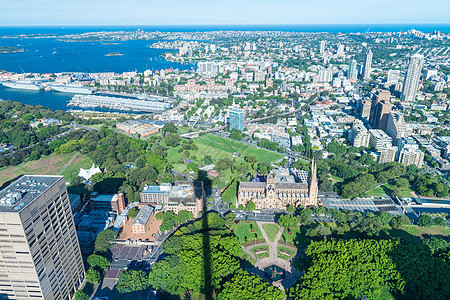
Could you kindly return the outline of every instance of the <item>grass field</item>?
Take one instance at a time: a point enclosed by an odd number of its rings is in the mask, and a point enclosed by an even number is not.
[[[366,193],[367,196],[380,196],[384,194],[390,194],[391,192],[391,187],[389,184],[385,184],[385,185],[375,188],[367,192]],[[413,190],[412,192],[412,190],[408,188],[404,188],[404,189],[399,190],[398,194],[400,198],[407,197],[412,197]]]
[[[279,230],[279,229],[278,225],[274,224],[272,224],[268,223],[263,225],[264,230],[272,243],[274,241]]]
[[[60,174],[64,176],[66,181],[70,181],[73,178],[77,176],[80,170],[80,168],[88,169],[92,166],[92,162],[87,156],[79,154],[75,159],[75,160]]]
[[[256,147],[244,144],[217,136],[209,134],[195,139],[194,141],[198,148],[198,150],[190,151],[191,155],[196,155],[196,160],[202,162],[206,155],[210,155],[215,160],[226,158],[230,158],[235,153],[240,153],[242,158],[248,155],[253,155],[257,157],[258,161],[271,162],[278,160],[284,157],[284,155],[257,148]],[[169,162],[179,162],[183,154],[178,152],[179,146],[169,149],[168,154],[168,158]]]
[[[74,157],[75,153],[57,154],[52,154],[35,161],[30,161],[14,166],[7,167],[0,169],[0,185],[16,177],[24,174],[45,175],[57,175],[69,162]],[[78,172],[80,167],[90,167],[92,163],[91,163],[90,159],[85,156],[80,154],[65,170],[62,175],[64,175],[66,180],[70,180],[70,173],[78,168]]]
[[[255,240],[263,239],[262,233],[261,232],[255,221],[251,221],[247,224],[245,221],[241,221],[237,224],[233,224],[232,227],[234,230],[235,235],[238,237],[240,243],[250,242],[251,241],[257,239]],[[255,230],[252,233],[251,230]]]

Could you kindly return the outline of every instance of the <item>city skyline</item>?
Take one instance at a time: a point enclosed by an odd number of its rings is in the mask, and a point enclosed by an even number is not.
[[[188,2],[176,1],[159,2],[136,0],[124,2],[120,1],[81,1],[65,3],[64,7],[54,0],[43,0],[39,1],[24,0],[4,3],[0,15],[0,26],[60,26],[101,25],[242,25],[265,24],[269,25],[284,24],[425,24],[450,23],[447,11],[450,11],[450,3],[442,0],[433,0],[425,3],[417,1],[398,1],[394,3],[386,1],[366,1],[363,5],[360,1],[351,0],[344,3],[336,0],[323,0],[312,3],[301,1],[283,1],[275,4],[269,1],[244,1],[230,0],[219,2],[210,2],[203,0],[197,0]],[[439,8],[438,10],[429,10],[429,6]]]

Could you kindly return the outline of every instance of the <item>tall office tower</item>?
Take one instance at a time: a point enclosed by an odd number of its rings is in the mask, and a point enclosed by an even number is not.
[[[373,119],[372,127],[377,129],[381,129],[385,131],[386,129],[389,113],[391,112],[392,108],[392,104],[387,102],[383,100],[383,101],[379,102],[376,106]]]
[[[85,272],[67,191],[63,176],[25,175],[14,182],[0,192],[0,295],[7,299],[71,299],[83,280]]]
[[[369,48],[369,50],[366,54],[363,68],[363,72],[362,75],[363,79],[366,79],[370,78],[372,65],[372,61],[373,55],[372,51]]]
[[[243,110],[236,108],[235,108],[231,110],[229,114],[229,130],[236,129],[242,132],[244,128],[244,125],[245,113]]]
[[[353,59],[353,60],[350,61],[347,77],[347,78],[351,80],[353,79],[357,79],[358,76],[357,61]]]
[[[400,70],[389,70],[388,72],[386,84],[389,85],[396,85],[398,82],[400,78]]]
[[[419,54],[415,54],[411,56],[407,71],[403,85],[403,89],[401,97],[401,101],[414,101],[418,88],[422,69],[424,62],[424,56]]]
[[[395,111],[391,111],[388,117],[386,128],[385,130],[388,135],[393,139],[394,145],[397,145],[397,141],[399,138],[406,137],[408,134],[405,121],[404,120],[403,114],[400,114],[402,113]]]
[[[358,108],[358,112],[359,116],[367,120],[369,119],[371,110],[372,102],[370,99],[366,99],[364,100],[360,100],[358,104],[359,104]]]
[[[372,101],[372,106],[369,119],[371,124],[373,128],[377,128],[376,125],[376,116],[378,115],[378,111],[377,110],[382,106],[378,106],[379,103],[383,101],[386,103],[390,102],[391,95],[389,91],[385,90],[378,90],[376,94],[373,96]]]
[[[369,132],[366,128],[361,121],[358,120],[353,123],[353,127],[349,130],[348,135],[349,140],[354,147],[368,147],[369,143],[370,136]]]
[[[320,44],[320,55],[323,55],[325,51],[326,41],[321,41]]]

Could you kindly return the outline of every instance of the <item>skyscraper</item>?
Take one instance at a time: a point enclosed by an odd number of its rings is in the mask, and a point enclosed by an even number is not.
[[[357,61],[353,59],[353,60],[350,61],[348,73],[347,75],[348,79],[352,80],[353,79],[357,79],[358,73],[357,65]]]
[[[372,61],[373,55],[372,51],[369,48],[369,50],[366,54],[363,68],[363,72],[362,75],[363,79],[367,79],[370,78],[371,72]]]
[[[373,125],[373,128],[385,130],[387,125],[389,113],[391,112],[392,108],[392,104],[387,102],[383,100],[383,101],[377,103],[376,108],[374,113],[374,117],[372,125]]]
[[[424,61],[424,57],[419,54],[414,54],[410,59],[407,72],[405,76],[401,98],[402,101],[414,101],[415,99],[416,93],[418,89],[421,73]]]
[[[231,110],[229,114],[229,130],[236,129],[242,132],[244,128],[244,124],[245,112],[242,110],[238,108],[235,108]]]
[[[326,40],[325,42],[324,40],[320,42],[320,55],[323,55],[325,51]]]
[[[67,190],[62,176],[37,176],[25,175],[14,182],[0,192],[0,295],[9,299],[71,299],[84,278],[84,267],[69,200]]]

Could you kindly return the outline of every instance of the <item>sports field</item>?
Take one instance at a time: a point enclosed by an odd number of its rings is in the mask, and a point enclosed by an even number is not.
[[[210,134],[194,139],[194,141],[199,150],[190,151],[191,155],[195,155],[197,161],[202,161],[206,155],[210,155],[214,161],[224,158],[230,158],[235,153],[239,153],[243,159],[246,155],[252,155],[256,157],[259,162],[274,162],[284,157],[284,155],[241,143],[214,135]],[[183,154],[178,152],[179,147],[171,148],[168,152],[168,158],[170,162],[178,162]]]

